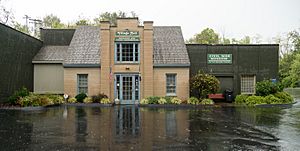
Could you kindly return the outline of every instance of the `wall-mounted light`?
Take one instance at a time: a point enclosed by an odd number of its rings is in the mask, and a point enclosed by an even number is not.
[[[127,65],[125,68],[126,70],[130,70],[130,69]]]

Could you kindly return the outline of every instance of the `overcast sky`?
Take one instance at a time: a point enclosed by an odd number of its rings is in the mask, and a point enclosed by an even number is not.
[[[21,18],[26,14],[33,18],[41,18],[46,15],[51,13],[60,17],[64,23],[73,22],[80,16],[92,19],[102,12],[122,11],[129,12],[133,11],[137,13],[140,19],[144,21],[154,21],[154,25],[158,25],[162,26],[166,25],[181,26],[185,40],[207,27],[212,28],[217,32],[231,38],[241,38],[246,35],[253,36],[260,33],[265,41],[280,34],[283,34],[294,29],[300,28],[300,0],[150,0],[146,1],[140,0],[69,0],[6,0],[6,7],[12,8],[16,19],[23,24],[25,20]]]

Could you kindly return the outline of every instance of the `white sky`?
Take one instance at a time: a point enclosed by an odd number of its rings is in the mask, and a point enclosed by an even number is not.
[[[26,14],[33,18],[41,18],[46,15],[51,13],[58,16],[64,23],[73,22],[80,16],[92,19],[102,12],[122,11],[129,12],[133,11],[137,13],[140,19],[144,21],[154,21],[154,25],[174,25],[182,27],[184,38],[187,39],[198,33],[207,27],[212,28],[217,32],[231,38],[241,38],[246,35],[253,36],[259,33],[263,37],[265,42],[278,35],[283,34],[295,29],[300,28],[300,0],[149,0],[147,1],[139,0],[59,0],[5,0],[6,7],[12,8],[15,17],[20,23],[25,23],[25,20],[21,18]]]

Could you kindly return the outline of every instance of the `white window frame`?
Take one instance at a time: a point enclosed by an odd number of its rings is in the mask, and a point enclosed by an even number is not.
[[[166,96],[176,96],[177,90],[177,74],[175,73],[167,73],[166,76]],[[174,85],[170,85],[169,80],[168,82],[168,78],[171,78],[173,75],[174,77],[173,81],[174,79]],[[175,92],[169,92],[169,88],[172,88],[173,87]]]
[[[241,94],[255,94],[256,92],[256,88],[255,90],[256,84],[256,75],[244,74],[245,75],[241,75],[241,82],[240,80],[241,86]],[[249,79],[252,78],[254,79]],[[248,85],[248,89],[247,87]],[[246,81],[247,80],[249,81]],[[251,89],[253,90],[250,90]]]
[[[139,63],[140,61],[140,43],[138,42],[115,42],[115,62],[118,63]],[[133,53],[133,59],[134,60],[130,61],[123,60],[123,50],[122,45],[125,44],[131,44],[133,45],[132,49],[133,49],[132,55]],[[119,48],[118,46],[119,44]],[[119,53],[119,57],[118,55]]]
[[[88,94],[88,74],[77,74],[77,94],[83,93],[79,91],[82,89],[86,89],[86,92],[82,92]],[[86,78],[86,81],[86,82],[82,80],[85,80],[85,79],[80,79],[82,78]],[[84,82],[84,84],[80,83],[83,82]]]

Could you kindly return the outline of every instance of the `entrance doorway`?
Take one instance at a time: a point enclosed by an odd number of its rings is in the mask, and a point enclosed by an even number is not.
[[[119,99],[120,100],[120,104],[135,104],[139,102],[140,92],[140,84],[139,75],[137,74],[116,74],[115,77],[115,98]]]

